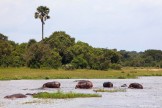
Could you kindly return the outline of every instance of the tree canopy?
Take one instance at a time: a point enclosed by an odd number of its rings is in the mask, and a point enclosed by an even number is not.
[[[29,42],[19,44],[12,41],[8,40],[7,36],[0,34],[0,67],[20,67],[41,68],[53,68],[55,69],[64,67],[65,68],[70,66],[70,69],[85,69],[83,68],[90,69],[102,70],[113,69],[120,69],[120,68],[125,66],[142,67],[161,67],[162,69],[162,51],[160,50],[150,49],[143,52],[130,51],[126,51],[124,50],[118,51],[113,49],[99,48],[95,48],[91,46],[87,43],[79,41],[76,42],[74,38],[62,31],[59,31],[52,33],[49,37],[44,39],[44,41],[37,42],[36,40],[32,39],[29,40]]]

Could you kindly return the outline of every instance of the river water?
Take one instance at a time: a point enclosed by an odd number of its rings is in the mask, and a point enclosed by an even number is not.
[[[0,81],[0,108],[162,108],[162,77],[141,77],[137,79],[90,79],[93,83],[94,84],[94,88],[89,90],[85,90],[75,89],[75,85],[78,83],[73,81],[75,81],[75,79],[68,79],[46,80],[18,80],[4,81]],[[95,93],[92,89],[102,88],[103,82],[108,81],[112,82],[113,83],[115,88],[119,88],[121,85],[125,84],[129,85],[131,83],[136,82],[142,84],[145,88],[141,90],[131,89],[127,89],[126,87],[126,92],[102,93],[98,93],[102,95],[102,97],[94,98],[88,98],[66,99],[33,99],[30,95],[26,98],[22,99],[13,99],[15,100],[4,99],[4,96],[9,95],[11,95],[17,93],[24,93],[22,94],[30,93],[45,92],[43,91],[51,92],[55,92],[59,89],[48,89],[42,90],[36,89],[40,87],[45,83],[52,81],[58,81],[62,84],[60,90],[64,92],[70,92],[68,91],[83,93]]]

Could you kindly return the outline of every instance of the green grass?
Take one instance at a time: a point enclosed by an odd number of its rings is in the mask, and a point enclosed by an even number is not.
[[[48,98],[53,99],[60,99],[75,98],[84,98],[97,97],[101,97],[101,95],[97,94],[90,94],[76,93],[70,92],[66,93],[58,91],[59,92],[53,93],[49,93],[45,92],[39,93],[35,95],[32,96],[35,98],[37,98],[50,99]]]
[[[117,92],[126,92],[126,89],[98,89],[93,91],[98,92],[108,92],[112,93]]]
[[[49,99],[44,99],[42,100],[34,100],[21,103],[23,104],[53,104],[53,101]]]
[[[140,76],[162,76],[162,69],[148,68],[124,68],[121,70],[112,70],[104,71],[96,70],[80,69],[71,71],[69,70],[57,69],[59,70],[51,69],[39,69],[21,68],[0,68],[0,80],[12,80],[29,79],[81,79],[85,78],[90,79],[105,79],[109,78],[112,79],[116,78],[121,79],[132,78],[136,78]]]

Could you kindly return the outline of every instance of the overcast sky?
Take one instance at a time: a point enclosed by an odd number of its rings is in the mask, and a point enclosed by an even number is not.
[[[41,5],[46,6],[50,8],[50,13],[51,19],[46,21],[45,28],[45,37],[49,37],[54,31],[66,31],[66,33],[78,40],[89,43],[91,46],[96,47],[108,48],[112,49],[115,48],[119,50],[124,50],[133,51],[131,50],[139,51],[143,51],[149,49],[158,49],[162,50],[162,0],[0,0],[0,33],[1,33],[9,37],[9,39],[15,41],[19,43],[26,42],[31,38],[41,41],[41,24],[40,20],[34,18],[34,14],[37,7]]]

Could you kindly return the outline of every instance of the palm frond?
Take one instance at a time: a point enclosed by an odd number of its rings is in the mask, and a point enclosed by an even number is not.
[[[40,20],[41,19],[44,17],[40,15],[38,16]]]
[[[39,13],[35,12],[34,17],[37,19],[39,15]]]
[[[47,19],[50,19],[50,16],[47,16]]]
[[[43,17],[43,20],[46,21],[47,17]]]
[[[48,14],[49,12],[50,11],[48,7],[44,6],[39,6],[37,9],[38,12],[41,13]]]

